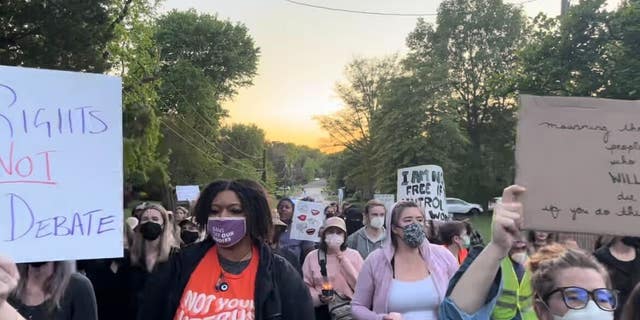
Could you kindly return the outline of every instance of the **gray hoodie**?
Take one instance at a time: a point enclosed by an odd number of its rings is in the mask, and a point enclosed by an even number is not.
[[[348,247],[355,250],[359,252],[363,259],[366,259],[369,254],[375,250],[382,247],[385,242],[386,238],[386,233],[384,229],[382,233],[383,235],[378,241],[374,242],[370,240],[366,233],[365,227],[363,227],[358,230],[348,237],[347,242]]]

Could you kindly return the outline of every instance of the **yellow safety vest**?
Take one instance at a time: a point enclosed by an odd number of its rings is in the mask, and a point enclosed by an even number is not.
[[[502,260],[501,268],[502,272],[503,288],[492,314],[492,320],[510,320],[514,318],[519,311],[523,320],[538,320],[533,307],[533,292],[531,286],[531,275],[529,269],[526,270],[521,283],[518,283],[518,279],[510,258],[508,257]]]

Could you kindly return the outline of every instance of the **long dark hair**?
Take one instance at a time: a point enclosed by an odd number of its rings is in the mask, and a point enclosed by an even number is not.
[[[220,192],[227,191],[231,191],[235,193],[240,200],[244,212],[246,216],[247,232],[254,241],[258,243],[262,243],[268,240],[273,226],[268,198],[265,189],[258,183],[251,180],[240,179],[238,180],[222,180],[216,181],[210,184],[202,191],[198,200],[195,206],[195,217],[200,230],[204,231],[207,225],[209,216],[212,210],[211,206],[214,199]]]

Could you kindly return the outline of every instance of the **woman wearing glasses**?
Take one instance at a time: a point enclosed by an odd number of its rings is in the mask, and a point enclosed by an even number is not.
[[[578,249],[573,249],[554,244],[543,248],[531,257],[529,262],[532,274],[532,286],[535,312],[539,320],[614,320],[614,311],[618,308],[617,294],[612,289],[607,271],[592,256]],[[449,295],[445,300],[450,304],[443,306],[448,319],[454,320],[465,319],[486,319],[489,317],[469,316],[489,307],[495,302],[495,292],[499,290],[488,274],[496,273],[499,277],[500,260],[506,256],[512,244],[520,233],[522,204],[517,198],[526,191],[523,187],[513,186],[506,189],[503,194],[503,202],[496,207],[494,214],[493,241],[478,256],[468,260],[450,282]]]
[[[615,311],[618,305],[616,292],[611,289],[611,284],[606,270],[591,256],[580,250],[570,249],[558,244],[554,244],[542,248],[530,258],[530,266],[532,273],[532,287],[535,295],[534,306],[539,319],[544,320],[560,319],[567,320],[579,319],[584,320],[594,319],[601,320],[613,319]]]

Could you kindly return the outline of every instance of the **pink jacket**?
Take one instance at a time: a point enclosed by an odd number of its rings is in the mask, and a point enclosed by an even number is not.
[[[358,278],[354,296],[352,302],[352,313],[355,319],[362,320],[382,320],[385,315],[389,313],[388,308],[389,294],[393,277],[391,261],[395,253],[395,249],[390,239],[384,247],[371,253],[365,261]],[[421,247],[420,252],[434,281],[438,297],[440,302],[444,300],[449,281],[453,276],[459,267],[457,260],[450,251],[442,246],[430,244],[426,239]],[[392,238],[390,226],[387,230],[387,240]],[[387,226],[391,225],[391,214],[387,214]]]
[[[340,294],[347,297],[352,298],[354,293],[354,289],[356,286],[356,281],[363,264],[362,258],[358,251],[348,248],[342,252],[343,256],[342,262],[339,262],[336,254],[327,254],[327,274],[330,282],[333,286],[333,289]],[[304,281],[308,288],[312,297],[315,307],[320,306],[321,302],[318,296],[321,294],[323,278],[320,271],[320,267],[318,261],[318,250],[314,250],[307,255],[302,268]]]

